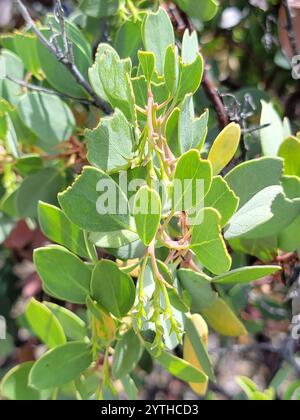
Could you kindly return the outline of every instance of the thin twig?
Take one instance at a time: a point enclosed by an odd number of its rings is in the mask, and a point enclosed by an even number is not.
[[[217,89],[214,87],[208,76],[206,71],[205,70],[202,83],[205,91],[209,99],[212,103],[217,114],[218,119],[220,128],[222,129],[226,127],[229,123],[229,119],[224,106],[222,99],[218,93]]]
[[[24,20],[40,41],[57,59],[60,62],[68,69],[75,79],[93,99],[92,103],[106,114],[110,114],[111,110],[110,106],[97,95],[89,83],[85,79],[75,64],[72,59],[72,55],[70,47],[70,43],[66,36],[63,28],[65,28],[61,26],[61,19],[65,20],[61,17],[59,22],[61,27],[61,34],[64,40],[64,43],[68,44],[67,50],[65,50],[63,54],[56,48],[54,43],[51,43],[42,33],[37,27],[35,23],[31,17],[27,9],[21,0],[15,0]]]
[[[60,91],[53,90],[39,86],[29,83],[28,83],[23,80],[19,80],[7,75],[5,78],[10,81],[20,86],[29,90],[47,94],[60,97],[61,98],[73,100],[79,103],[81,103],[87,105],[91,105],[95,104],[91,100],[82,98],[74,97],[74,96],[59,92]]]

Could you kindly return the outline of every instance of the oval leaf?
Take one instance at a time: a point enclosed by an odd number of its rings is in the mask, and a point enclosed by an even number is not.
[[[58,320],[47,307],[43,304],[32,298],[26,308],[26,317],[33,331],[40,339],[44,343],[50,348],[54,348],[58,346],[66,343],[66,339],[63,328]]]
[[[97,302],[104,308],[118,318],[125,316],[132,307],[135,299],[135,287],[132,278],[127,274],[121,271],[114,262],[107,260],[102,260],[95,267],[92,275],[91,290],[92,295]]]
[[[28,380],[30,372],[35,362],[27,362],[15,367],[6,374],[2,380],[0,390],[3,397],[10,400],[21,401],[33,401],[46,399],[49,393],[45,392],[42,393],[28,385]]]
[[[205,309],[201,310],[201,313],[210,326],[217,332],[222,335],[226,336],[235,337],[243,336],[248,334],[244,326],[224,300],[218,298],[210,307]]]
[[[239,125],[235,123],[231,123],[226,127],[223,130],[219,135],[214,142],[209,154],[208,159],[211,161],[214,175],[219,174],[227,165],[233,158],[238,148],[240,140],[241,134],[241,129]]]
[[[92,353],[89,344],[82,342],[71,342],[51,350],[41,357],[34,365],[29,376],[29,385],[38,390],[45,390],[52,389],[63,386],[76,379],[92,364]]]
[[[282,269],[278,266],[252,266],[250,267],[244,267],[234,270],[212,279],[213,283],[224,284],[236,284],[234,283],[240,284],[249,283],[253,281],[257,280],[270,275]]]
[[[61,300],[65,300],[73,303],[84,304],[88,295],[90,290],[91,272],[88,266],[85,264],[76,256],[63,247],[56,245],[38,249],[34,252],[34,261],[37,271],[41,278],[48,292],[55,297]]]

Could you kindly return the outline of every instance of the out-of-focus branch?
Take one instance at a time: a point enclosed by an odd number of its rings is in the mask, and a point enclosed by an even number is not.
[[[45,93],[51,95],[60,97],[60,98],[73,100],[79,103],[81,103],[85,105],[94,105],[93,101],[88,99],[75,97],[74,96],[59,92],[60,91],[53,90],[40,86],[29,83],[23,80],[19,80],[12,77],[8,75],[6,75],[6,79],[20,86],[29,90],[34,91],[41,93]]]
[[[37,27],[30,15],[28,10],[21,0],[15,0],[24,20],[40,41],[57,59],[60,62],[68,69],[75,79],[92,98],[91,104],[97,107],[107,114],[111,113],[111,107],[97,95],[91,86],[81,73],[74,62],[73,49],[71,44],[66,35],[65,26],[64,13],[61,5],[60,0],[56,2],[56,18],[60,26],[61,33],[60,34],[63,40],[64,48],[64,52],[60,49],[56,41],[56,34],[53,34],[52,39],[49,41]]]
[[[299,53],[296,36],[294,31],[293,22],[293,18],[291,9],[288,0],[283,0],[283,6],[285,10],[287,21],[286,29],[293,53],[293,55],[298,55]]]

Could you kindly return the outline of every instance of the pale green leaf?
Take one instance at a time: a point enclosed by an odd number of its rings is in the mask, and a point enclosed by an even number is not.
[[[266,124],[271,124],[266,128],[265,128],[260,131],[261,143],[264,156],[277,156],[279,148],[284,139],[283,126],[282,122],[277,112],[272,104],[262,101],[262,109],[261,120],[260,122],[262,126]]]

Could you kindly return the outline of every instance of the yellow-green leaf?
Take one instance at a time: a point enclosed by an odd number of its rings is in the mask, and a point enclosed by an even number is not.
[[[207,322],[214,330],[220,334],[225,336],[236,337],[247,335],[247,331],[242,323],[223,299],[219,298],[209,307],[202,310],[201,313]]]
[[[235,123],[231,123],[221,132],[214,142],[209,154],[208,158],[212,163],[214,175],[216,175],[220,173],[232,159],[236,153],[239,145],[241,134],[241,129],[239,125]]]
[[[285,175],[294,175],[300,177],[300,141],[295,137],[290,137],[281,144],[278,155],[285,160],[284,167],[284,171]]]

